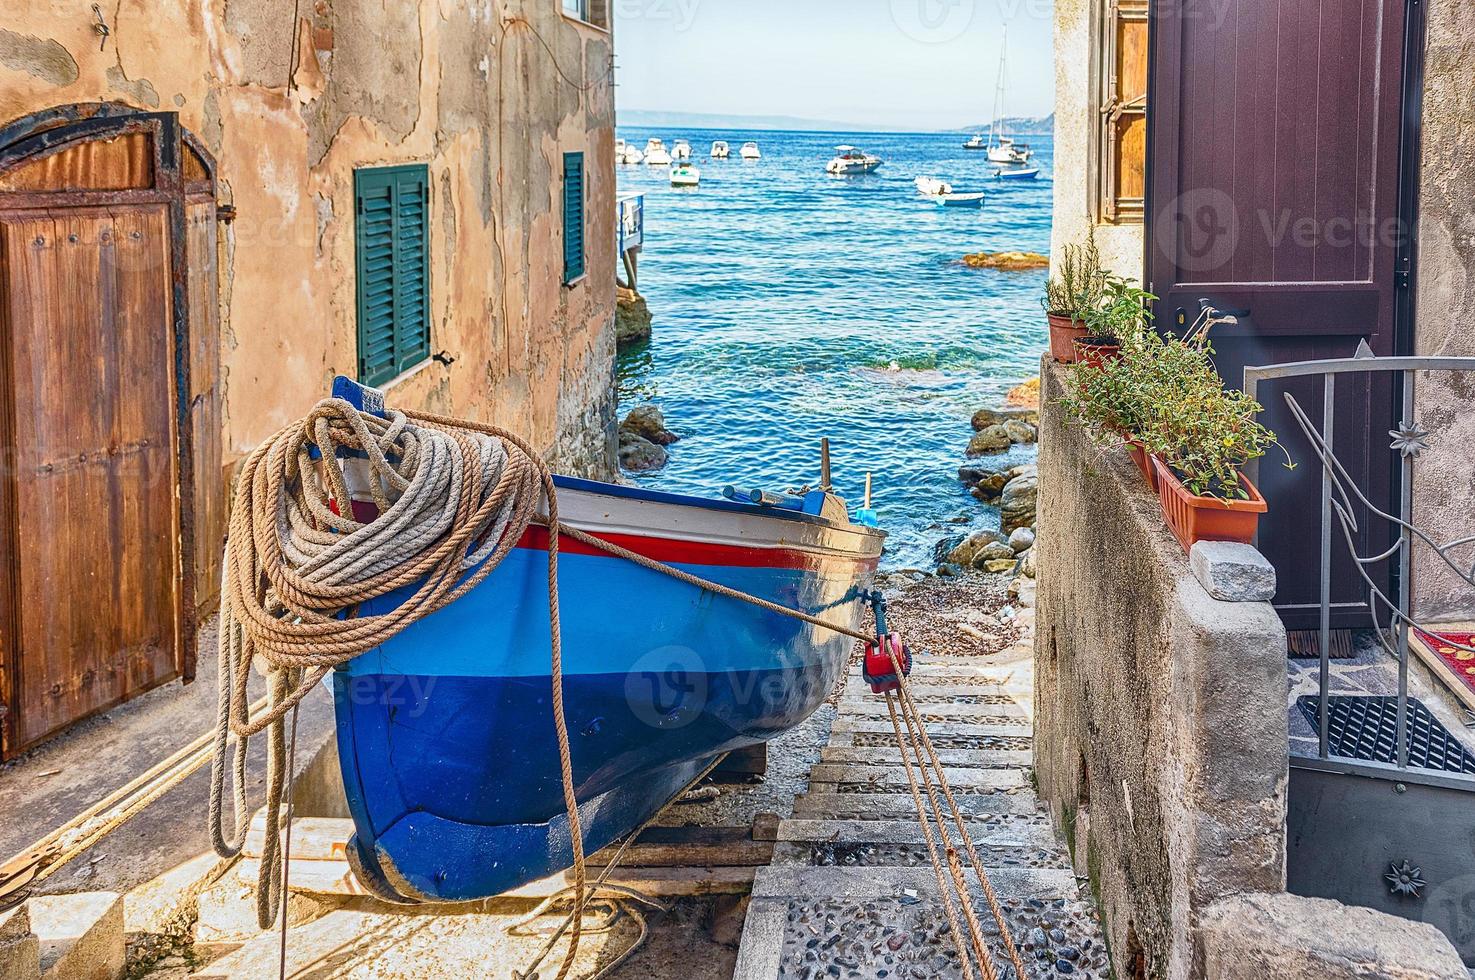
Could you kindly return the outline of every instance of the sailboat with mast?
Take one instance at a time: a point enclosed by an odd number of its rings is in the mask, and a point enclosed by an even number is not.
[[[1033,152],[1027,144],[1017,143],[1013,138],[1002,133],[1005,103],[1007,48],[1007,25],[1003,34],[993,110],[986,147],[986,155],[990,163],[1008,166],[1019,166],[1027,163]]]

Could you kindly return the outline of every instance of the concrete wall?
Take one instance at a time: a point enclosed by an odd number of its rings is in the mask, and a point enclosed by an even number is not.
[[[1470,328],[1475,309],[1475,160],[1469,152],[1475,138],[1475,6],[1461,0],[1434,0],[1428,5],[1416,283],[1416,349],[1422,355],[1475,356],[1475,332]],[[1433,433],[1430,450],[1417,464],[1415,487],[1415,519],[1441,542],[1466,536],[1475,525],[1475,458],[1469,450],[1475,443],[1475,377],[1444,374],[1420,381],[1417,409],[1421,423]],[[1420,615],[1432,618],[1475,618],[1475,592],[1437,559],[1421,553],[1414,569],[1414,593]],[[1467,547],[1459,556],[1468,568],[1475,550]]]
[[[1177,979],[1202,975],[1201,953],[1195,932],[1198,916],[1216,900],[1244,891],[1283,891],[1287,755],[1285,633],[1269,603],[1225,603],[1211,598],[1192,575],[1186,555],[1165,527],[1156,498],[1122,449],[1102,453],[1065,420],[1055,401],[1061,393],[1062,368],[1042,365],[1035,742],[1039,791],[1072,841],[1077,868],[1088,868],[1101,905],[1117,977],[1135,978],[1140,953],[1142,976]]]
[[[325,394],[334,373],[356,374],[356,337],[353,168],[421,161],[429,165],[431,188],[432,351],[448,351],[455,364],[426,363],[390,385],[391,400],[401,405],[499,422],[528,436],[561,470],[607,475],[613,467],[614,223],[612,44],[607,32],[566,19],[555,0],[376,2],[351,0],[121,0],[101,5],[111,33],[101,51],[90,5],[66,0],[12,0],[0,15],[0,122],[64,103],[111,99],[146,109],[174,110],[218,159],[221,201],[234,203],[240,217],[221,237],[226,462],[236,459]],[[570,289],[562,286],[561,153],[581,150],[588,154],[588,277]]]
[[[1141,223],[1097,224],[1091,213],[1089,158],[1096,111],[1092,93],[1094,30],[1091,11],[1101,5],[1100,0],[1058,0],[1054,3],[1056,92],[1053,175],[1054,207],[1052,233],[1052,259],[1057,260],[1063,245],[1083,242],[1093,225],[1104,266],[1117,274],[1136,279],[1142,278],[1143,228]]]

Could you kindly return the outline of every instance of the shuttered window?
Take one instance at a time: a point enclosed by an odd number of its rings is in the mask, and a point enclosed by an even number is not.
[[[357,275],[358,375],[361,382],[372,385],[384,383],[429,357],[428,172],[424,164],[356,170],[355,175]]]
[[[1094,175],[1093,198],[1098,219],[1109,222],[1138,222],[1142,221],[1145,181],[1148,48],[1148,0],[1108,0],[1099,18],[1096,44],[1098,107],[1092,165]]]
[[[563,158],[564,238],[564,283],[571,283],[583,276],[585,272],[585,174],[583,153],[566,153]]]

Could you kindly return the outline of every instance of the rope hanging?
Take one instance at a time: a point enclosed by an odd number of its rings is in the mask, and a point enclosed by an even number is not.
[[[555,980],[564,980],[577,953],[589,892],[564,705],[558,583],[558,541],[565,536],[702,589],[863,641],[873,636],[709,581],[560,523],[552,473],[526,442],[500,427],[427,414],[389,410],[387,419],[364,413],[341,399],[328,399],[260,445],[244,462],[233,504],[223,574],[217,715],[209,810],[211,841],[222,858],[240,854],[248,828],[245,774],[249,738],[267,732],[268,756],[265,833],[257,896],[259,924],[269,929],[284,899],[280,842],[281,806],[288,781],[284,719],[327,673],[461,597],[489,577],[534,522],[550,527],[548,561],[552,709],[573,854],[572,913],[566,923],[570,946]],[[936,792],[941,790],[1019,978],[1026,976],[1004,918],[897,661],[902,726],[890,693],[886,698],[965,976],[971,977],[969,944],[986,980],[996,977]],[[355,521],[339,449],[367,457],[378,517],[368,522]],[[246,696],[253,663],[268,675],[269,709],[253,719]],[[413,585],[413,594],[385,613],[362,615],[361,603]],[[926,785],[948,866],[946,876],[913,770],[914,761]],[[233,834],[223,831],[226,762],[232,770]],[[965,945],[946,883],[957,893],[971,942]]]

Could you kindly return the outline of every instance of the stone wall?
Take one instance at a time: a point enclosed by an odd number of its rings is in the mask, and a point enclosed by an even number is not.
[[[1091,212],[1089,162],[1097,108],[1092,96],[1093,44],[1092,9],[1106,6],[1099,0],[1056,0],[1054,7],[1055,31],[1055,129],[1053,145],[1054,202],[1051,249],[1052,259],[1058,260],[1063,245],[1083,242],[1093,226],[1104,266],[1120,275],[1140,279],[1143,273],[1144,232],[1142,223],[1098,224]]]
[[[1468,325],[1475,306],[1475,162],[1468,149],[1475,144],[1475,99],[1470,98],[1475,79],[1475,6],[1461,0],[1436,0],[1428,5],[1416,278],[1415,352],[1422,355],[1475,356],[1475,335]],[[1475,524],[1475,458],[1468,450],[1475,442],[1475,377],[1444,374],[1421,380],[1416,409],[1421,423],[1433,433],[1429,450],[1418,462],[1415,481],[1415,515],[1418,523],[1442,542],[1465,536]],[[1475,619],[1475,592],[1437,559],[1424,552],[1414,566],[1414,594],[1420,615],[1436,619]],[[1468,548],[1462,555],[1467,565],[1472,556]]]
[[[1202,957],[1194,930],[1200,913],[1220,898],[1246,891],[1282,891],[1284,883],[1287,747],[1285,633],[1269,603],[1227,603],[1211,598],[1191,573],[1188,559],[1164,525],[1156,498],[1123,450],[1097,450],[1054,403],[1061,391],[1062,368],[1043,364],[1039,485],[1035,748],[1039,791],[1072,843],[1077,868],[1088,870],[1101,904],[1117,977],[1173,978],[1202,976]]]
[[[104,100],[174,112],[217,158],[221,202],[234,204],[239,218],[220,235],[226,465],[322,397],[335,373],[357,373],[353,170],[358,167],[425,162],[431,175],[431,351],[445,352],[452,364],[428,361],[389,384],[392,403],[499,422],[526,435],[561,468],[590,476],[612,473],[615,222],[611,40],[608,32],[567,18],[548,0],[399,3],[273,0],[124,0],[101,5],[110,34],[102,44],[90,6],[65,0],[16,0],[0,16],[0,123],[61,104]],[[562,284],[561,154],[568,150],[587,153],[587,277],[572,286]]]

